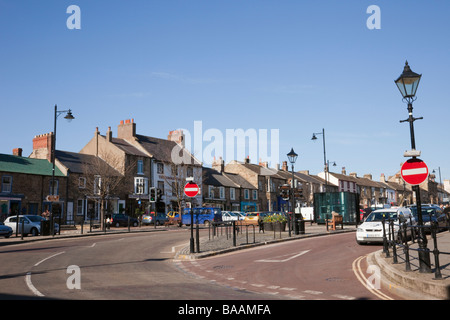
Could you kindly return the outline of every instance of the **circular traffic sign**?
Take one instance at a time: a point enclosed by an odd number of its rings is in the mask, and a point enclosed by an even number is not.
[[[192,182],[188,182],[185,186],[184,188],[184,192],[187,197],[194,197],[199,193],[200,189],[198,185]]]
[[[401,176],[405,182],[411,185],[419,185],[427,179],[429,173],[427,165],[422,160],[417,158],[407,160],[402,166],[401,169]]]

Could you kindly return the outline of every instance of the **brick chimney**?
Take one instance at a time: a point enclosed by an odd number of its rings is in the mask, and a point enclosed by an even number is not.
[[[340,172],[344,175],[348,175],[346,173],[346,168],[344,167],[342,167],[342,171]]]
[[[48,133],[40,135],[36,135],[33,139],[33,150],[31,156],[30,154],[30,158],[42,159],[46,159],[51,162],[51,157],[53,138],[53,132],[49,133]]]
[[[219,157],[218,161],[217,159],[216,161],[215,157],[212,163],[212,169],[213,169],[219,172],[219,173],[223,173],[224,171],[224,160],[221,158],[223,157]]]
[[[111,142],[112,138],[112,134],[111,127],[108,127],[108,130],[106,134],[106,140],[109,142]]]
[[[246,164],[249,164],[250,163],[250,159],[248,155],[244,160],[245,165]]]
[[[23,152],[22,148],[17,148],[13,149],[13,155],[16,156],[22,157],[22,150]]]
[[[281,170],[286,171],[288,171],[287,161],[283,161]]]
[[[185,146],[185,136],[182,130],[172,130],[174,131],[170,131],[168,137],[166,138],[170,141],[176,142],[176,143],[180,145],[184,148]]]
[[[121,120],[119,125],[118,126],[117,137],[121,139],[127,139],[131,140],[136,137],[136,124],[134,123],[134,119],[129,119],[125,121]]]

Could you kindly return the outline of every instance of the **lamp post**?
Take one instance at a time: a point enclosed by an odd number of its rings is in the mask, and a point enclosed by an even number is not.
[[[296,235],[298,235],[298,226],[295,222],[295,208],[294,183],[294,165],[297,159],[298,155],[294,151],[292,147],[291,150],[287,155],[290,163],[291,163],[292,167],[292,177],[291,190],[292,210],[292,217],[294,233]],[[290,225],[289,227],[289,234],[290,232]]]
[[[65,119],[69,121],[75,119],[71,111],[71,109],[59,111],[57,109],[57,105],[55,105],[54,110],[54,127],[52,143],[51,157],[52,163],[52,176],[51,191],[50,191],[52,196],[55,195],[55,175],[56,143],[56,129],[57,119],[60,114],[65,113],[66,113]],[[51,220],[51,230],[52,234],[54,234],[53,230],[54,228],[53,217]],[[53,205],[52,207],[52,218],[53,216]],[[59,218],[60,220],[61,218],[61,212]],[[60,226],[61,225],[61,221],[59,221]]]
[[[317,133],[313,133],[311,140],[317,140],[317,139],[316,135],[320,135],[321,134],[323,138],[323,147],[324,161],[324,165],[325,183],[325,192],[327,192],[328,186],[328,181],[327,166],[325,141],[325,132],[323,127],[322,132]]]
[[[409,115],[408,119],[399,121],[400,123],[409,122],[412,154],[415,154],[416,148],[414,130],[414,121],[416,120],[423,119],[423,117],[415,118],[413,116],[413,109],[412,102],[416,100],[415,95],[421,78],[421,74],[418,74],[412,71],[406,60],[403,72],[395,81],[398,88],[403,97],[403,101],[407,104],[407,108]],[[427,246],[427,241],[423,226],[420,192],[419,184],[411,187],[415,190],[416,198],[416,205],[418,220],[418,228],[419,260],[419,271],[422,273],[431,273],[430,252]],[[412,158],[417,158],[413,155]]]
[[[439,194],[439,188],[441,188],[442,183],[441,178],[441,173],[440,166],[438,167],[439,175],[439,186],[437,189],[437,192],[438,204],[442,204],[443,201],[440,201]],[[435,169],[433,169],[432,173],[435,174]]]

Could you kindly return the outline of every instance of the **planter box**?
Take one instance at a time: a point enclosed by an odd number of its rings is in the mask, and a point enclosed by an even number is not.
[[[273,223],[274,222],[268,222],[270,223],[265,222],[264,224],[263,222],[264,227],[264,231],[285,231],[286,227],[286,222],[282,222],[282,223],[277,222]]]

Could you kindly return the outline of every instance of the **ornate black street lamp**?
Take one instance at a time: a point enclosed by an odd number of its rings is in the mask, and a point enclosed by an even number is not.
[[[292,223],[293,221],[294,234],[298,235],[298,226],[295,222],[295,205],[294,186],[295,188],[294,181],[294,165],[297,159],[298,155],[294,151],[292,147],[291,150],[287,155],[288,159],[292,166],[292,176],[291,191],[292,211]],[[289,236],[291,236],[290,225],[288,225],[289,229]]]
[[[406,60],[403,72],[395,81],[398,88],[403,97],[403,101],[407,103],[407,109],[409,114],[409,118],[405,120],[401,120],[400,123],[409,122],[411,143],[411,151],[412,158],[416,158],[417,153],[416,150],[414,130],[414,121],[416,120],[423,119],[423,117],[415,118],[413,116],[413,111],[412,102],[416,100],[415,95],[421,78],[421,74],[418,74],[412,71]],[[419,184],[411,187],[415,190],[416,198],[416,205],[418,220],[419,267],[419,271],[423,273],[431,273],[430,252],[427,246],[427,241],[423,226],[420,192]]]

